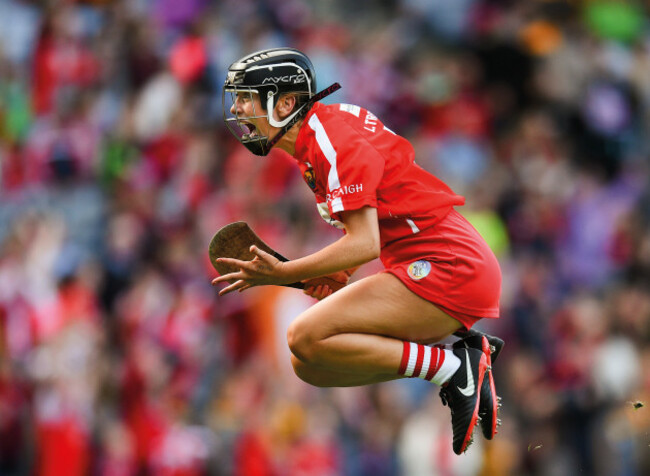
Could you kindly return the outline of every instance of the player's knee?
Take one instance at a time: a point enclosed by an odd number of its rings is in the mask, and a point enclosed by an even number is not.
[[[294,355],[291,356],[291,361],[295,375],[303,381],[311,385],[318,387],[329,387],[333,385],[328,381],[323,379],[317,369],[303,362]]]
[[[302,362],[307,363],[313,363],[317,357],[318,348],[317,341],[314,337],[313,333],[301,320],[295,320],[289,327],[287,333],[287,340],[289,348],[293,355]]]

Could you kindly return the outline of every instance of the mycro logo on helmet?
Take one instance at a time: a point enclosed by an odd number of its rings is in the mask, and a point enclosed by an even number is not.
[[[282,83],[286,83],[295,84],[302,83],[306,81],[306,74],[298,74],[296,75],[287,75],[283,76],[271,77],[264,78],[262,84],[267,84],[265,83],[271,82],[275,84]]]

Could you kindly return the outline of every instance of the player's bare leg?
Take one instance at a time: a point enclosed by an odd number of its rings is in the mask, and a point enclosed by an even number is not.
[[[291,355],[291,361],[295,374],[302,380],[312,385],[319,387],[347,387],[367,385],[399,379],[404,377],[394,374],[365,375],[346,373],[332,370],[307,364],[299,360],[295,355]]]
[[[427,344],[440,341],[461,327],[460,323],[429,302],[411,292],[394,275],[387,273],[378,273],[352,284],[314,305],[298,317],[289,328],[288,335],[289,346],[293,354],[305,364],[343,373],[368,376],[395,374],[401,363],[404,341]]]
[[[458,349],[452,350],[432,349],[423,345],[441,340],[460,328],[461,324],[429,302],[412,293],[395,277],[388,273],[380,273],[357,282],[321,301],[299,316],[289,328],[288,339],[295,371],[303,380],[322,386],[346,386],[367,384],[405,376],[419,377],[443,385],[441,395],[452,411],[452,424],[454,432],[454,451],[459,454],[465,451],[471,441],[474,425],[478,423],[479,401],[478,390],[482,385],[487,366],[486,356],[478,349]]]

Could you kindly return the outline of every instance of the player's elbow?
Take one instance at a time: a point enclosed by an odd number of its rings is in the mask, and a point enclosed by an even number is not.
[[[346,235],[346,239],[349,246],[349,250],[354,257],[355,265],[359,265],[375,259],[380,255],[381,244],[377,213],[377,209],[370,206],[365,206],[360,209],[341,212],[342,219],[345,224]]]
[[[380,248],[379,244],[374,244],[370,246],[369,246],[366,251],[367,255],[366,262],[379,258],[380,254]]]
[[[358,243],[356,252],[355,254],[361,264],[371,261],[379,257],[381,249],[379,237],[366,237],[366,238]]]

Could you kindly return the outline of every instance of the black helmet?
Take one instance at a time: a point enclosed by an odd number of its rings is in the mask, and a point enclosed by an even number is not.
[[[239,59],[229,67],[223,90],[222,99],[225,123],[239,141],[256,155],[267,155],[279,137],[274,138],[273,143],[269,144],[268,137],[257,135],[257,131],[250,131],[244,119],[230,114],[230,106],[226,107],[226,93],[232,94],[233,105],[237,94],[246,93],[252,97],[253,92],[259,95],[263,112],[255,112],[253,117],[258,118],[266,117],[273,127],[286,127],[278,135],[282,135],[303,115],[307,112],[313,103],[310,99],[314,97],[316,90],[316,78],[313,65],[306,55],[294,48],[274,48],[256,52]],[[282,93],[296,93],[302,96],[298,98],[296,111],[282,121],[276,121],[271,114],[279,98]]]

